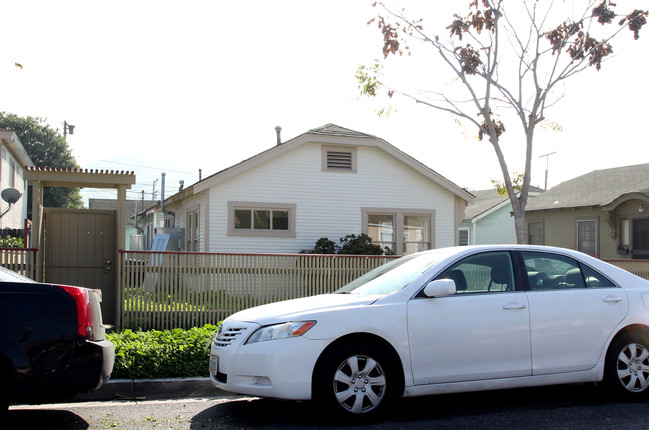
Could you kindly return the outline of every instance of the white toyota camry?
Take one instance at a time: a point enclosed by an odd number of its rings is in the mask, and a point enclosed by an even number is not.
[[[221,389],[249,395],[299,400],[315,399],[333,412],[362,417],[379,413],[398,397],[557,384],[602,381],[615,395],[631,400],[645,398],[649,384],[649,281],[574,250],[536,246],[500,245],[437,249],[403,257],[379,267],[333,293],[270,304],[241,311],[224,320],[212,345],[209,369],[213,383]]]

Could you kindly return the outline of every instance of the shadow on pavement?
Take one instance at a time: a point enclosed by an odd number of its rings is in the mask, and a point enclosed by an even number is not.
[[[564,423],[571,423],[565,428],[580,428],[584,418],[594,418],[599,414],[598,408],[607,402],[601,391],[590,385],[560,386],[429,396],[404,399],[397,403],[392,411],[377,423],[358,421],[352,425],[348,422],[331,422],[313,402],[297,402],[250,398],[223,403],[206,409],[192,418],[191,429],[244,428],[267,429],[276,428],[323,429],[364,427],[368,424],[375,424],[374,428],[402,430],[405,424],[410,428],[427,428],[431,423],[440,429],[475,428],[510,428],[514,422],[521,424],[520,428],[542,428],[545,424],[556,425],[557,414],[567,414]],[[574,416],[571,412],[576,408],[586,409],[586,416]]]
[[[71,412],[62,410],[37,410],[33,409],[25,410],[15,410],[9,409],[6,416],[6,420],[0,426],[5,429],[22,429],[57,430],[61,429],[72,430],[84,430],[89,428],[89,424],[77,415]]]

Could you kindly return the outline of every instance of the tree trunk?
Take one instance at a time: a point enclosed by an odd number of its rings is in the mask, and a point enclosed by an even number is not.
[[[525,217],[525,208],[521,201],[518,197],[514,196],[514,197],[510,199],[514,216],[516,238],[517,240],[517,244],[526,244],[527,242],[526,224]]]

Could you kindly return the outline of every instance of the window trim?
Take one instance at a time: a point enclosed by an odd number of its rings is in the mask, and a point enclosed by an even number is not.
[[[196,206],[187,210],[185,214],[185,226],[186,232],[185,237],[186,247],[185,251],[200,252],[200,207]]]
[[[404,243],[403,238],[405,233],[404,228],[404,217],[408,215],[427,215],[429,220],[429,249],[436,249],[436,209],[421,209],[399,208],[385,208],[361,207],[362,221],[362,232],[369,235],[368,225],[369,215],[390,215],[394,216],[394,232],[393,236],[395,239],[395,255],[404,255]]]
[[[335,173],[357,173],[357,148],[352,146],[345,146],[325,145],[321,145],[321,168],[322,172]],[[345,169],[334,169],[329,167],[328,162],[328,152],[340,152],[349,153],[351,157],[351,165],[349,170]]]
[[[537,245],[544,245],[545,239],[544,237],[545,233],[545,224],[543,219],[539,219],[541,220],[531,220],[527,221],[527,243],[530,244],[535,244],[530,240],[532,239],[530,226],[533,224],[539,224],[540,226],[540,243],[536,244]]]
[[[468,246],[471,244],[470,237],[470,228],[466,227],[459,227],[458,230],[458,246]],[[466,241],[467,243],[463,245],[461,242],[461,238],[460,234],[463,232],[466,232]]]
[[[575,234],[576,244],[576,250],[598,258],[599,252],[599,223],[597,218],[584,218],[582,219],[576,219],[576,230]],[[595,251],[593,255],[587,253],[587,252],[580,250],[579,227],[580,223],[586,223],[588,222],[592,222],[595,224],[594,235],[594,239],[595,243],[594,248]]]
[[[280,203],[250,202],[228,201],[228,236],[249,237],[265,237],[292,238],[296,238],[296,204]],[[257,229],[234,229],[234,222],[235,218],[234,214],[237,209],[254,210],[286,210],[289,214],[289,226],[288,230],[273,230],[272,228],[268,230]]]

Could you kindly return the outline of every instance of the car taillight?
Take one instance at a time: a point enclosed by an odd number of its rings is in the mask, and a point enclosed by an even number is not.
[[[71,286],[59,285],[57,286],[62,289],[72,296],[75,302],[76,308],[77,330],[77,334],[84,339],[88,339],[92,340],[94,335],[94,328],[95,324],[91,299],[90,294],[94,294],[92,291],[85,288]]]

